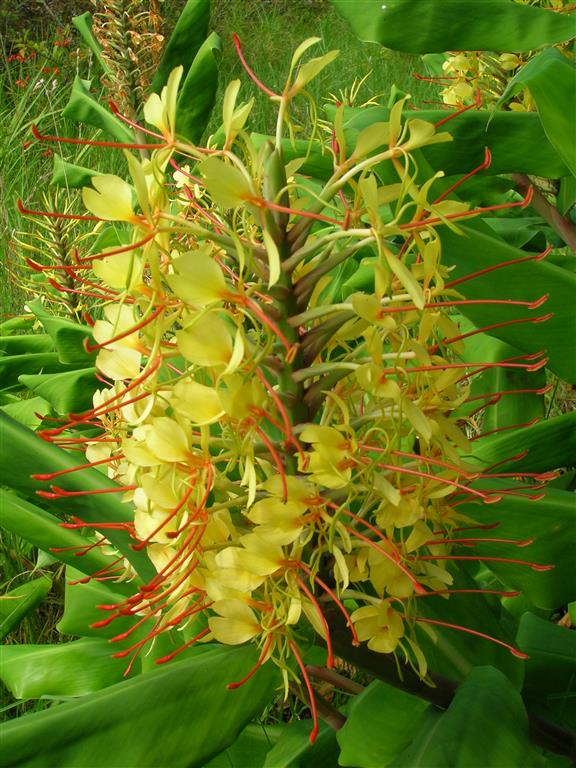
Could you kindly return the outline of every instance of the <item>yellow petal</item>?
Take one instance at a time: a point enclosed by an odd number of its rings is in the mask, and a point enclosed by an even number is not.
[[[201,163],[200,169],[205,181],[205,185],[216,204],[224,208],[235,208],[242,204],[249,198],[253,196],[250,183],[244,175],[237,167],[230,165],[216,157],[211,157]]]
[[[114,381],[118,381],[126,379],[133,379],[139,374],[141,363],[141,354],[138,350],[125,347],[114,349],[103,349],[99,351],[96,362],[97,368],[108,378]]]
[[[182,381],[177,383],[174,389],[174,408],[176,412],[185,416],[195,424],[200,425],[214,423],[224,414],[217,392],[212,388],[193,381]]]
[[[163,461],[170,462],[174,462],[183,461],[187,459],[189,452],[189,442],[187,434],[184,430],[175,420],[168,417],[159,417],[152,419],[147,439],[147,445],[152,454],[156,456]]]
[[[176,333],[177,346],[181,354],[188,360],[199,366],[209,366],[226,365],[230,359],[233,349],[231,336],[226,322],[214,312],[202,315],[192,324],[185,329]]]
[[[207,251],[200,249],[184,253],[172,261],[176,274],[167,275],[166,280],[176,295],[187,303],[199,307],[203,307],[211,303],[222,301],[227,291],[226,283],[221,269]]]
[[[132,206],[132,187],[124,180],[116,175],[106,174],[93,177],[91,181],[94,189],[87,187],[83,188],[82,195],[85,207],[92,213],[102,219],[113,221],[134,221],[135,215]]]

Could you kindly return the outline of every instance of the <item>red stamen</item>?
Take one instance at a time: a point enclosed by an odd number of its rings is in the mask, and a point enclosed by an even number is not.
[[[193,644],[210,632],[210,629],[207,627],[196,635],[192,639],[188,641],[175,651],[165,656],[160,658],[155,661],[156,664],[163,664],[171,661],[174,657]]]
[[[542,572],[549,571],[555,568],[555,565],[549,565],[534,563],[527,561],[505,558],[501,557],[485,556],[457,555],[440,555],[436,556],[430,555],[423,555],[413,559],[422,561],[435,560],[456,560],[469,561],[492,562],[500,562],[518,565],[524,565],[535,571]]]
[[[342,613],[346,620],[346,623],[352,634],[352,644],[356,647],[360,645],[356,630],[353,623],[352,623],[350,615],[342,602],[331,588],[306,565],[302,562],[298,562],[298,567],[305,571],[326,592]]]
[[[41,134],[36,125],[32,125],[31,130],[35,138],[40,141],[51,141],[59,143],[63,143],[88,146],[95,146],[128,149],[142,149],[146,150],[161,149],[167,148],[170,145],[166,142],[159,144],[124,143],[118,142],[68,138]]]
[[[243,685],[253,676],[266,660],[274,636],[271,633],[268,637],[258,660],[252,669],[248,672],[246,676],[239,681],[230,683],[226,686],[228,690],[234,690],[239,688]]]
[[[306,688],[308,692],[309,702],[313,723],[313,727],[309,737],[309,740],[312,745],[315,741],[318,733],[318,720],[314,692],[305,666],[294,642],[290,639],[289,644],[290,648],[294,656],[301,671]]]
[[[481,93],[479,88],[477,88],[475,102],[471,105],[462,107],[434,124],[435,129],[438,129],[441,125],[445,124],[451,120],[464,113],[473,109],[479,109],[482,105]]]
[[[330,669],[334,667],[334,657],[330,634],[330,628],[318,602],[311,591],[301,579],[297,576],[297,582],[300,588],[306,595],[312,604],[319,618],[323,628],[327,651],[327,657],[326,666]]]
[[[521,659],[529,659],[528,655],[515,648],[509,644],[503,641],[481,632],[466,627],[438,620],[421,617],[417,617],[416,621],[420,623],[425,623],[440,626],[457,630],[480,637],[484,639],[504,647],[513,655]]]
[[[520,318],[493,324],[479,328],[457,336],[442,340],[441,344],[445,346],[449,345],[481,333],[488,333],[495,329],[523,323],[533,323],[535,324],[547,321],[553,317],[554,313],[547,314],[533,318]],[[427,351],[431,354],[435,354],[440,347],[440,342],[429,347]]]
[[[116,248],[97,254],[79,259],[79,262],[82,264],[109,257],[110,256],[132,251],[143,246],[155,237],[157,233],[153,231],[137,242],[124,246]],[[74,268],[91,268],[89,267],[85,267],[77,266]]]
[[[451,288],[464,282],[474,279],[478,277],[506,267],[532,261],[542,261],[551,252],[552,248],[548,247],[541,253],[531,256],[514,259],[502,262],[451,281],[445,284],[445,288]]]
[[[154,321],[161,313],[165,311],[166,306],[162,304],[149,315],[144,317],[141,321],[132,326],[127,330],[115,336],[104,342],[94,345],[85,340],[84,346],[87,352],[91,353],[104,348],[111,344],[121,340],[140,330],[150,323]]]
[[[288,499],[288,490],[285,472],[282,462],[278,454],[270,440],[263,430],[259,426],[255,425],[255,429],[267,446],[274,460],[280,476],[282,487],[283,500],[285,503]]]
[[[257,77],[246,61],[242,51],[240,41],[237,35],[233,32],[232,36],[233,42],[238,56],[245,70],[249,76],[258,87],[271,98],[281,99],[281,96],[275,93],[265,86]]]
[[[541,417],[535,417],[527,422],[519,424],[515,424],[498,428],[481,433],[472,438],[469,439],[471,442],[475,440],[480,439],[486,436],[504,431],[515,429],[526,428],[531,426],[535,424],[541,420]]]
[[[159,139],[164,139],[163,135],[148,129],[133,121],[123,114],[113,100],[109,98],[108,104],[112,113],[121,120],[132,127],[141,132]]]
[[[492,157],[489,149],[485,146],[485,154],[483,162],[465,175],[453,184],[438,197],[433,201],[432,205],[436,205],[440,202],[469,179],[481,171],[486,169],[490,166]]]
[[[55,485],[50,486],[52,492],[50,492],[39,490],[35,493],[43,498],[54,499],[65,497],[73,497],[104,494],[113,493],[125,493],[136,489],[138,486],[134,485],[115,488],[108,488],[79,491],[68,491]]]
[[[90,215],[76,215],[50,211],[42,211],[30,209],[25,207],[22,200],[18,198],[17,203],[17,207],[20,213],[24,215],[31,215],[42,216],[50,218],[74,220],[102,221],[102,219],[96,216]]]
[[[116,461],[123,458],[122,454],[117,456],[113,456],[96,461],[83,464],[70,468],[47,474],[32,474],[30,477],[35,480],[42,481],[50,481],[57,477],[77,471]]]

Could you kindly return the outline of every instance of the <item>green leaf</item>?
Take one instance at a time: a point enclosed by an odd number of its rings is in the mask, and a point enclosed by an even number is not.
[[[275,726],[259,724],[249,724],[229,748],[222,752],[205,765],[204,768],[258,768],[263,765],[267,754],[284,730],[281,726]]]
[[[282,734],[274,746],[268,753],[263,764],[263,768],[316,768],[320,766],[328,766],[337,765],[339,750],[335,731],[324,723],[320,722],[318,735],[315,742],[311,745],[309,739],[312,726],[312,720],[305,720],[301,721],[295,721],[284,727]]]
[[[219,36],[213,32],[205,41],[194,58],[179,92],[177,104],[176,119],[176,132],[192,143],[198,143],[206,128],[215,102],[218,81],[217,53],[221,51],[221,42]]]
[[[53,156],[53,170],[50,185],[65,188],[80,188],[91,185],[91,179],[99,173],[92,169],[70,163],[64,160],[60,155],[55,153]]]
[[[13,628],[17,626],[23,617],[34,609],[44,598],[52,586],[52,580],[46,575],[30,581],[0,596],[0,639],[4,638]],[[2,653],[4,667],[5,653],[11,646],[5,646]]]
[[[524,428],[497,435],[491,435],[475,441],[474,459],[481,463],[482,467],[488,467],[498,463],[498,471],[510,471],[543,472],[561,467],[572,466],[576,459],[576,410]],[[514,459],[520,452],[528,452],[525,457]]]
[[[134,141],[134,136],[121,120],[112,114],[95,99],[89,92],[90,82],[77,76],[74,80],[69,101],[63,111],[62,115],[76,122],[81,122],[103,130],[119,142],[130,143]]]
[[[548,365],[554,373],[570,382],[576,382],[576,355],[570,352],[576,334],[576,314],[573,310],[573,303],[576,292],[576,275],[546,262],[526,261],[486,273],[458,284],[455,288],[468,299],[480,300],[501,299],[533,302],[545,295],[549,295],[548,300],[541,306],[532,310],[524,307],[483,304],[461,306],[460,310],[479,328],[513,319],[538,317],[553,313],[552,317],[545,322],[535,323],[528,322],[491,330],[490,334],[528,353],[543,350],[549,359]],[[500,264],[526,257],[526,252],[511,247],[489,234],[468,224],[458,224],[463,235],[458,235],[446,227],[440,231],[444,265],[454,266],[449,280],[454,280]]]
[[[544,395],[524,391],[546,387],[546,373],[544,369],[532,372],[516,368],[495,367],[484,371],[471,379],[470,397],[474,398],[503,391],[518,391],[519,394],[504,396],[484,410],[482,421],[482,433],[528,422],[533,419],[545,417],[545,408]],[[468,363],[492,363],[517,358],[521,353],[517,349],[486,334],[475,334],[464,341],[465,352],[462,357]],[[475,400],[463,406],[469,410],[477,410],[479,401]],[[461,332],[468,332],[473,326],[460,322]],[[483,438],[475,444],[482,446]]]
[[[484,148],[488,146],[492,155],[491,165],[478,178],[505,173],[520,172],[554,178],[567,175],[569,171],[556,150],[548,140],[538,114],[508,111],[495,113],[484,110],[473,110],[453,117],[437,130],[449,133],[453,138],[452,142],[430,145],[418,151],[414,157],[424,157],[434,171],[443,170],[447,176],[467,173],[484,161]],[[375,122],[389,120],[389,108],[375,106],[367,108],[346,107],[344,111],[346,143],[354,144],[358,132]],[[446,110],[410,110],[407,116],[435,123],[447,117]],[[336,107],[327,104],[326,112],[330,120],[334,120]]]
[[[523,697],[529,707],[545,717],[549,717],[569,728],[576,728],[576,632],[540,618],[531,613],[527,613],[521,619],[517,636],[518,646],[531,657],[526,663],[526,676]]]
[[[0,353],[3,355],[17,355],[41,352],[53,351],[54,348],[52,338],[47,334],[41,333],[35,334],[32,333],[24,335],[0,336]]]
[[[506,648],[483,637],[477,636],[454,628],[419,622],[417,639],[433,672],[461,681],[475,665],[489,665],[496,668],[509,679],[514,686],[520,690],[523,678],[523,663]],[[500,602],[489,595],[470,593],[451,594],[449,600],[438,596],[419,601],[418,608],[419,617],[448,623],[478,632],[505,643],[514,645],[514,635],[502,620]],[[466,564],[458,563],[458,569],[450,569],[455,579],[449,587],[455,589],[478,589],[482,585],[469,574]],[[467,546],[462,554],[475,554]],[[446,561],[437,561],[437,566],[446,566]]]
[[[574,579],[574,563],[576,559],[576,509],[572,492],[548,488],[543,499],[535,502],[520,496],[505,496],[500,503],[485,505],[461,505],[460,510],[477,522],[483,524],[499,524],[493,533],[493,537],[519,540],[534,539],[533,543],[524,548],[513,548],[509,544],[493,543],[477,544],[472,551],[466,549],[466,554],[475,554],[479,556],[511,558],[541,564],[552,564],[554,569],[544,572],[535,571],[526,566],[495,561],[484,561],[484,565],[496,574],[506,586],[520,590],[538,608],[553,610],[576,599],[576,583]],[[498,487],[512,487],[513,482],[492,480],[489,485],[497,492]],[[484,531],[483,535],[490,536],[490,531]]]
[[[568,40],[574,36],[574,14],[553,14],[546,10],[513,3],[507,0],[449,0],[420,0],[416,3],[410,0],[356,0],[353,4],[347,0],[330,0],[336,9],[350,24],[355,33],[363,40],[379,43],[389,48],[410,53],[428,53],[452,50],[478,50],[523,52],[545,45]]]
[[[528,720],[520,695],[499,671],[491,667],[482,666],[474,668],[459,688],[447,711],[425,729],[421,729],[412,745],[390,764],[397,768],[430,768],[434,766],[450,766],[454,768],[485,768],[492,765],[501,768],[534,768],[546,765],[545,760],[536,753],[528,738]]]
[[[168,41],[164,49],[161,61],[152,81],[152,91],[158,94],[166,83],[170,74],[175,67],[183,65],[185,76],[208,33],[208,29],[210,10],[210,0],[188,0],[179,17]]]
[[[41,439],[0,411],[0,427],[4,436],[0,443],[0,483],[33,498],[37,489],[48,489],[50,481],[43,483],[31,479],[31,473],[45,474],[78,467],[81,459]],[[104,493],[96,496],[88,495],[66,498],[65,503],[60,502],[59,507],[69,514],[75,514],[88,523],[109,522],[119,522],[131,519],[131,512],[115,493]],[[96,469],[90,468],[72,472],[57,478],[58,486],[71,491],[94,491],[119,487]],[[132,550],[130,536],[122,530],[106,530],[105,535],[133,565],[145,581],[152,578],[156,572],[146,554]],[[46,549],[55,545],[46,542],[40,547]]]
[[[91,574],[109,564],[111,560],[96,549],[90,551],[79,557],[74,553],[86,545],[87,539],[75,531],[62,528],[57,517],[0,487],[0,504],[2,511],[2,527],[47,552],[55,548],[64,548],[57,556],[60,561],[70,564],[81,572],[78,578],[85,574]],[[134,589],[127,584],[119,583],[114,586],[120,592],[132,593]]]
[[[98,691],[122,680],[127,660],[111,658],[115,649],[102,639],[83,639],[77,641],[56,645],[11,645],[3,647],[0,677],[16,698],[39,698],[43,696],[80,696]]]
[[[42,397],[21,398],[16,402],[1,406],[1,410],[9,416],[30,429],[36,429],[42,421],[44,416],[48,414],[51,410],[50,404]]]
[[[57,626],[58,630],[61,634],[82,637],[96,637],[109,639],[130,629],[137,620],[132,616],[118,616],[109,625],[92,628],[90,625],[106,618],[109,614],[98,608],[97,605],[108,605],[120,603],[125,599],[125,593],[133,594],[136,590],[128,584],[117,582],[110,586],[104,583],[92,580],[86,583],[81,581],[87,569],[85,565],[83,571],[76,570],[82,564],[83,557],[75,559],[79,562],[66,566],[66,572],[64,606],[64,612]],[[133,643],[138,637],[137,630],[135,630]]]
[[[341,749],[339,765],[357,768],[384,768],[402,750],[408,747],[420,728],[420,721],[424,712],[429,706],[425,701],[388,685],[380,681],[374,681],[360,694],[352,700],[345,725],[337,732],[337,739]]]
[[[85,340],[93,335],[91,328],[54,315],[46,310],[39,299],[28,303],[29,308],[39,321],[46,332],[51,338],[62,363],[70,364],[75,363],[88,364],[93,360],[94,356],[85,351],[84,344]]]
[[[277,678],[275,667],[269,663],[237,691],[228,691],[225,684],[244,677],[258,657],[255,649],[251,646],[232,649],[216,648],[184,661],[178,662],[107,688],[83,699],[20,718],[3,726],[3,750],[10,758],[10,768],[43,768],[47,765],[57,765],[61,768],[92,768],[107,761],[124,768],[155,768],[168,765],[172,768],[199,768],[232,743],[246,724],[261,711],[271,698]]]
[[[576,157],[573,140],[573,117],[576,112],[576,66],[556,49],[545,49],[523,66],[509,83],[498,104],[504,103],[526,87],[535,101],[544,130],[550,142],[556,149],[572,173],[576,176]]]
[[[81,35],[82,39],[92,52],[104,72],[109,73],[108,68],[101,54],[102,48],[92,32],[92,14],[88,11],[72,18],[72,23]]]
[[[91,406],[93,393],[101,385],[96,377],[96,368],[84,368],[79,370],[66,371],[62,373],[56,373],[32,375],[23,375],[19,377],[19,381],[38,396],[50,403],[57,413],[62,414],[82,411]]]
[[[67,367],[60,362],[57,352],[43,352],[39,353],[32,353],[0,356],[0,379],[4,388],[18,384],[20,374],[33,374],[39,371],[43,371],[47,373],[54,373],[62,371]]]

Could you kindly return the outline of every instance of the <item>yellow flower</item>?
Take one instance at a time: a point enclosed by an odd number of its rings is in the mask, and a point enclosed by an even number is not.
[[[404,634],[404,627],[402,616],[391,607],[390,600],[385,599],[374,605],[364,606],[354,611],[350,617],[355,627],[360,641],[368,640],[368,648],[374,651],[384,653],[393,653]]]
[[[135,214],[132,205],[132,188],[124,179],[112,174],[95,175],[91,180],[94,189],[85,186],[82,191],[82,196],[85,207],[93,214],[104,220],[117,221],[126,221],[132,223],[138,223],[139,219]]]
[[[169,141],[173,141],[175,137],[176,127],[176,109],[179,84],[183,74],[183,66],[178,66],[170,73],[167,83],[162,89],[160,96],[155,93],[150,95],[144,106],[144,116],[146,121],[158,129],[165,137]]]

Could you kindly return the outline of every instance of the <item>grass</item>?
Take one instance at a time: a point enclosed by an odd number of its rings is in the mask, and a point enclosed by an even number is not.
[[[416,104],[430,97],[429,86],[415,79],[412,73],[423,70],[421,60],[417,57],[386,50],[379,45],[360,42],[326,0],[297,0],[289,3],[278,0],[244,0],[243,4],[218,0],[213,3],[212,28],[220,34],[223,44],[221,68],[223,84],[234,78],[241,78],[243,100],[256,95],[258,107],[252,115],[251,126],[256,132],[269,133],[274,130],[276,110],[273,104],[264,97],[246,75],[231,44],[231,36],[234,31],[240,38],[244,54],[251,67],[270,89],[277,92],[282,90],[294,50],[301,41],[312,36],[321,37],[321,42],[310,51],[310,56],[319,56],[334,48],[340,51],[340,56],[311,83],[309,90],[316,102],[320,103],[332,94],[339,98],[364,76],[368,75],[357,101],[358,105],[372,97],[387,102],[388,93],[392,84],[412,95]],[[305,124],[307,115],[306,101],[302,98],[297,119]],[[221,85],[214,116],[219,118],[223,89]]]

